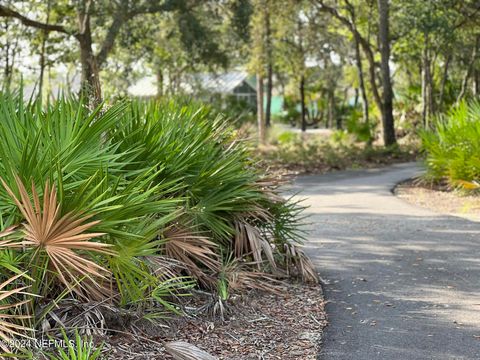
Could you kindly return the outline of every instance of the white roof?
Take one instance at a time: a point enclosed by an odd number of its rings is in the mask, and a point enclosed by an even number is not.
[[[202,74],[198,75],[198,80],[199,78],[201,89],[207,90],[218,93],[232,93],[235,88],[242,84],[243,81],[247,80],[248,76],[247,72],[239,71],[232,72],[216,75],[218,74]]]
[[[248,73],[243,71],[235,71],[222,74],[215,74],[209,73],[192,75],[189,81],[185,81],[180,85],[185,92],[189,93],[193,92],[193,89],[198,88],[215,93],[222,93],[224,94],[233,93],[234,89],[248,79]],[[141,79],[128,88],[128,93],[133,96],[142,97],[149,97],[157,95],[157,80],[155,76],[148,76]]]

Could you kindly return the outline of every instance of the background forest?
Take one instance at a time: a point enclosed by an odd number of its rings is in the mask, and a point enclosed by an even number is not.
[[[60,86],[67,90],[86,88],[99,100],[127,96],[129,88],[142,76],[156,76],[157,96],[198,96],[198,89],[193,89],[192,75],[203,73],[221,73],[240,68],[256,77],[258,106],[264,108],[262,122],[268,127],[272,122],[272,95],[281,95],[283,112],[274,115],[281,121],[297,123],[303,130],[312,126],[348,129],[369,138],[381,131],[386,146],[396,142],[395,127],[401,136],[412,128],[427,127],[433,116],[466,97],[473,97],[479,92],[478,38],[478,3],[474,1],[441,0],[437,1],[319,1],[280,0],[170,1],[19,1],[3,0],[0,10],[2,24],[0,33],[2,74],[4,84],[33,84],[32,93],[44,95],[55,94]]]
[[[89,345],[77,332],[104,336],[134,328],[143,320],[164,328],[167,316],[211,316],[223,319],[232,314],[230,298],[253,289],[278,293],[286,279],[317,283],[316,269],[302,250],[304,217],[302,204],[284,197],[279,187],[284,174],[333,170],[426,158],[428,182],[450,189],[460,188],[478,192],[480,173],[480,104],[475,100],[480,91],[480,5],[478,1],[434,0],[51,0],[0,0],[0,281],[0,349],[32,358],[70,359],[65,353],[13,346],[13,339],[76,336],[69,350],[82,359],[94,359],[109,351]],[[152,341],[176,359],[212,359],[193,345],[160,338]],[[184,298],[194,294],[192,303]]]

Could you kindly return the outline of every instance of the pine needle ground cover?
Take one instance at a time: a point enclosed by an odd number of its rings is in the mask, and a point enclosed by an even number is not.
[[[194,104],[129,102],[125,101],[91,110],[83,103],[74,99],[61,99],[47,105],[36,102],[24,103],[21,95],[1,94],[0,99],[0,223],[1,306],[2,320],[0,335],[7,345],[1,350],[29,357],[40,356],[38,348],[16,347],[16,339],[62,338],[65,332],[77,331],[77,335],[106,334],[113,331],[120,332],[139,321],[162,325],[167,318],[188,314],[185,303],[196,294],[208,294],[207,299],[195,312],[222,318],[229,317],[231,295],[253,289],[276,291],[281,281],[293,277],[314,283],[317,277],[312,265],[301,249],[302,205],[279,196],[276,183],[259,173],[245,144],[237,139],[225,120]],[[158,342],[177,358],[209,358],[198,349],[186,343]],[[91,353],[84,349],[87,340],[78,337],[70,353]]]
[[[480,197],[474,192],[467,192],[448,191],[448,189],[430,184],[418,179],[403,182],[395,187],[395,194],[406,201],[418,206],[426,208],[442,214],[449,214],[454,216],[463,217],[475,221],[480,221]]]
[[[287,131],[276,134],[272,131],[269,145],[259,148],[258,159],[263,162],[269,173],[278,177],[288,177],[303,174],[316,174],[349,169],[375,168],[397,163],[416,161],[418,157],[418,144],[409,138],[402,139],[399,145],[387,148],[377,145],[369,145],[356,139],[352,134],[340,130],[329,134],[299,134]]]

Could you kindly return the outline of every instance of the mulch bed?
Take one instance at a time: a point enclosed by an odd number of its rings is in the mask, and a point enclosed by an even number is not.
[[[445,184],[430,184],[418,179],[412,179],[397,185],[394,191],[397,196],[414,205],[430,209],[431,210],[440,213],[463,217],[476,221],[480,221],[480,196],[459,192],[452,189]]]
[[[204,315],[193,317],[179,317],[168,322],[168,328],[164,325],[141,330],[137,327],[136,335],[121,333],[102,338],[105,343],[103,351],[107,359],[172,359],[158,343],[164,341],[187,341],[221,360],[277,359],[286,360],[300,359],[305,360],[315,360],[319,351],[322,332],[327,323],[321,286],[288,283],[281,286],[277,295],[256,290],[242,295],[233,295],[228,305],[228,312],[223,321],[219,316],[215,317]]]

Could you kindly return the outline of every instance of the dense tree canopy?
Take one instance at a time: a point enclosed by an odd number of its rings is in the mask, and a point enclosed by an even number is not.
[[[387,146],[395,143],[395,129],[401,121],[407,121],[409,126],[427,126],[432,117],[449,105],[478,94],[480,83],[478,12],[480,5],[475,1],[338,0],[235,0],[209,1],[178,0],[132,1],[128,0],[100,1],[3,0],[0,4],[0,33],[2,76],[4,83],[35,82],[39,92],[45,91],[46,75],[59,70],[59,65],[81,74],[82,86],[98,103],[102,98],[102,87],[109,95],[124,95],[128,87],[143,75],[157,76],[158,96],[179,94],[184,90],[179,84],[193,74],[204,72],[220,72],[241,67],[257,77],[259,88],[258,105],[259,125],[268,127],[271,122],[272,93],[282,93],[285,111],[298,112],[300,125],[303,130],[312,125],[343,127],[354,117],[374,134],[378,127]]]

